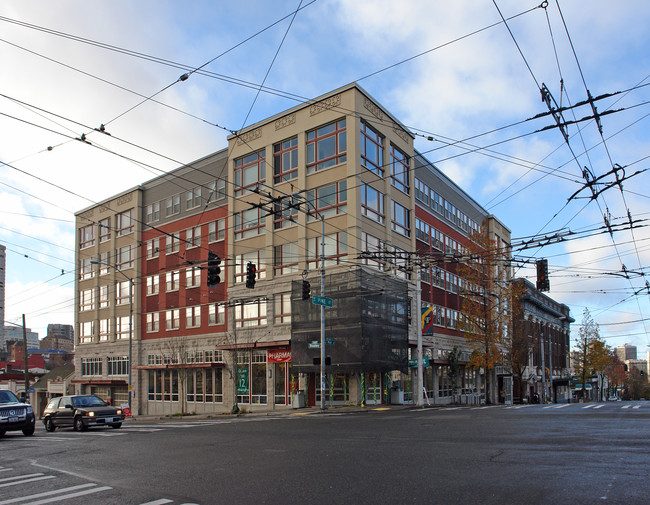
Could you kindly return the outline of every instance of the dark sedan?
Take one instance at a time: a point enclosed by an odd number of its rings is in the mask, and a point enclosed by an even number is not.
[[[35,417],[32,408],[29,404],[23,403],[10,391],[4,390],[0,390],[0,438],[8,431],[22,431],[25,436],[29,436],[33,435],[35,427]]]
[[[51,399],[44,412],[42,420],[45,426],[46,431],[53,432],[59,427],[71,427],[76,431],[84,431],[90,427],[97,426],[110,426],[114,428],[120,428],[125,418],[123,411],[110,405],[94,395],[79,395],[77,396],[65,396]]]

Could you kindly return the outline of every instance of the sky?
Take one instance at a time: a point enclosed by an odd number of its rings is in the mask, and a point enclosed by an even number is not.
[[[0,6],[0,243],[7,247],[5,320],[18,325],[25,313],[27,325],[44,337],[48,323],[74,324],[74,213],[167,171],[226,147],[228,134],[315,97],[355,81],[415,134],[415,148],[511,230],[516,274],[535,281],[534,260],[548,258],[552,298],[571,307],[574,339],[587,308],[609,345],[634,344],[643,359],[650,348],[649,220],[650,216],[650,3],[644,0],[590,1],[587,9],[583,0],[467,0],[445,1],[333,0],[212,2],[207,0],[82,2],[77,0],[3,0]],[[551,115],[541,90],[556,113]],[[102,124],[110,136],[96,131]]]

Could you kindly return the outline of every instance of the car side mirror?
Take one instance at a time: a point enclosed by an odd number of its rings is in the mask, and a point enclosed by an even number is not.
[[[73,409],[73,406],[71,404],[67,404],[66,403],[65,408],[72,409]]]

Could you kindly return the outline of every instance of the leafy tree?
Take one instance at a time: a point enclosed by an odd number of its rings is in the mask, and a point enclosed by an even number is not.
[[[614,350],[611,353],[611,360],[609,364],[605,370],[605,375],[607,378],[610,386],[616,391],[625,384],[626,376],[625,365],[618,357]]]
[[[506,251],[498,248],[496,242],[490,238],[487,227],[483,226],[477,232],[473,233],[467,247],[468,259],[460,265],[458,271],[463,281],[461,291],[461,300],[459,326],[468,345],[472,350],[470,357],[470,365],[484,370],[486,379],[486,403],[491,403],[491,376],[496,365],[503,363],[509,348],[513,342],[512,329],[513,314],[516,308],[519,288],[510,282],[510,270]]]
[[[596,374],[598,379],[599,402],[603,392],[604,380],[606,372],[612,361],[612,348],[605,343],[605,342],[598,337],[591,342],[591,350],[590,348],[591,356],[590,361],[592,369]]]
[[[587,378],[591,376],[594,368],[592,361],[593,342],[599,339],[599,328],[597,324],[593,319],[588,309],[586,307],[583,312],[582,324],[579,329],[579,334],[574,351],[571,352],[573,365],[576,375],[580,377],[582,386],[581,393],[582,400],[586,397],[586,384]]]

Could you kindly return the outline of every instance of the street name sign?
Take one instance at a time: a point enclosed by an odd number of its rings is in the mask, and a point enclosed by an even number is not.
[[[312,295],[312,304],[317,305],[328,307],[332,307],[333,305],[333,299],[331,298],[316,295]]]

